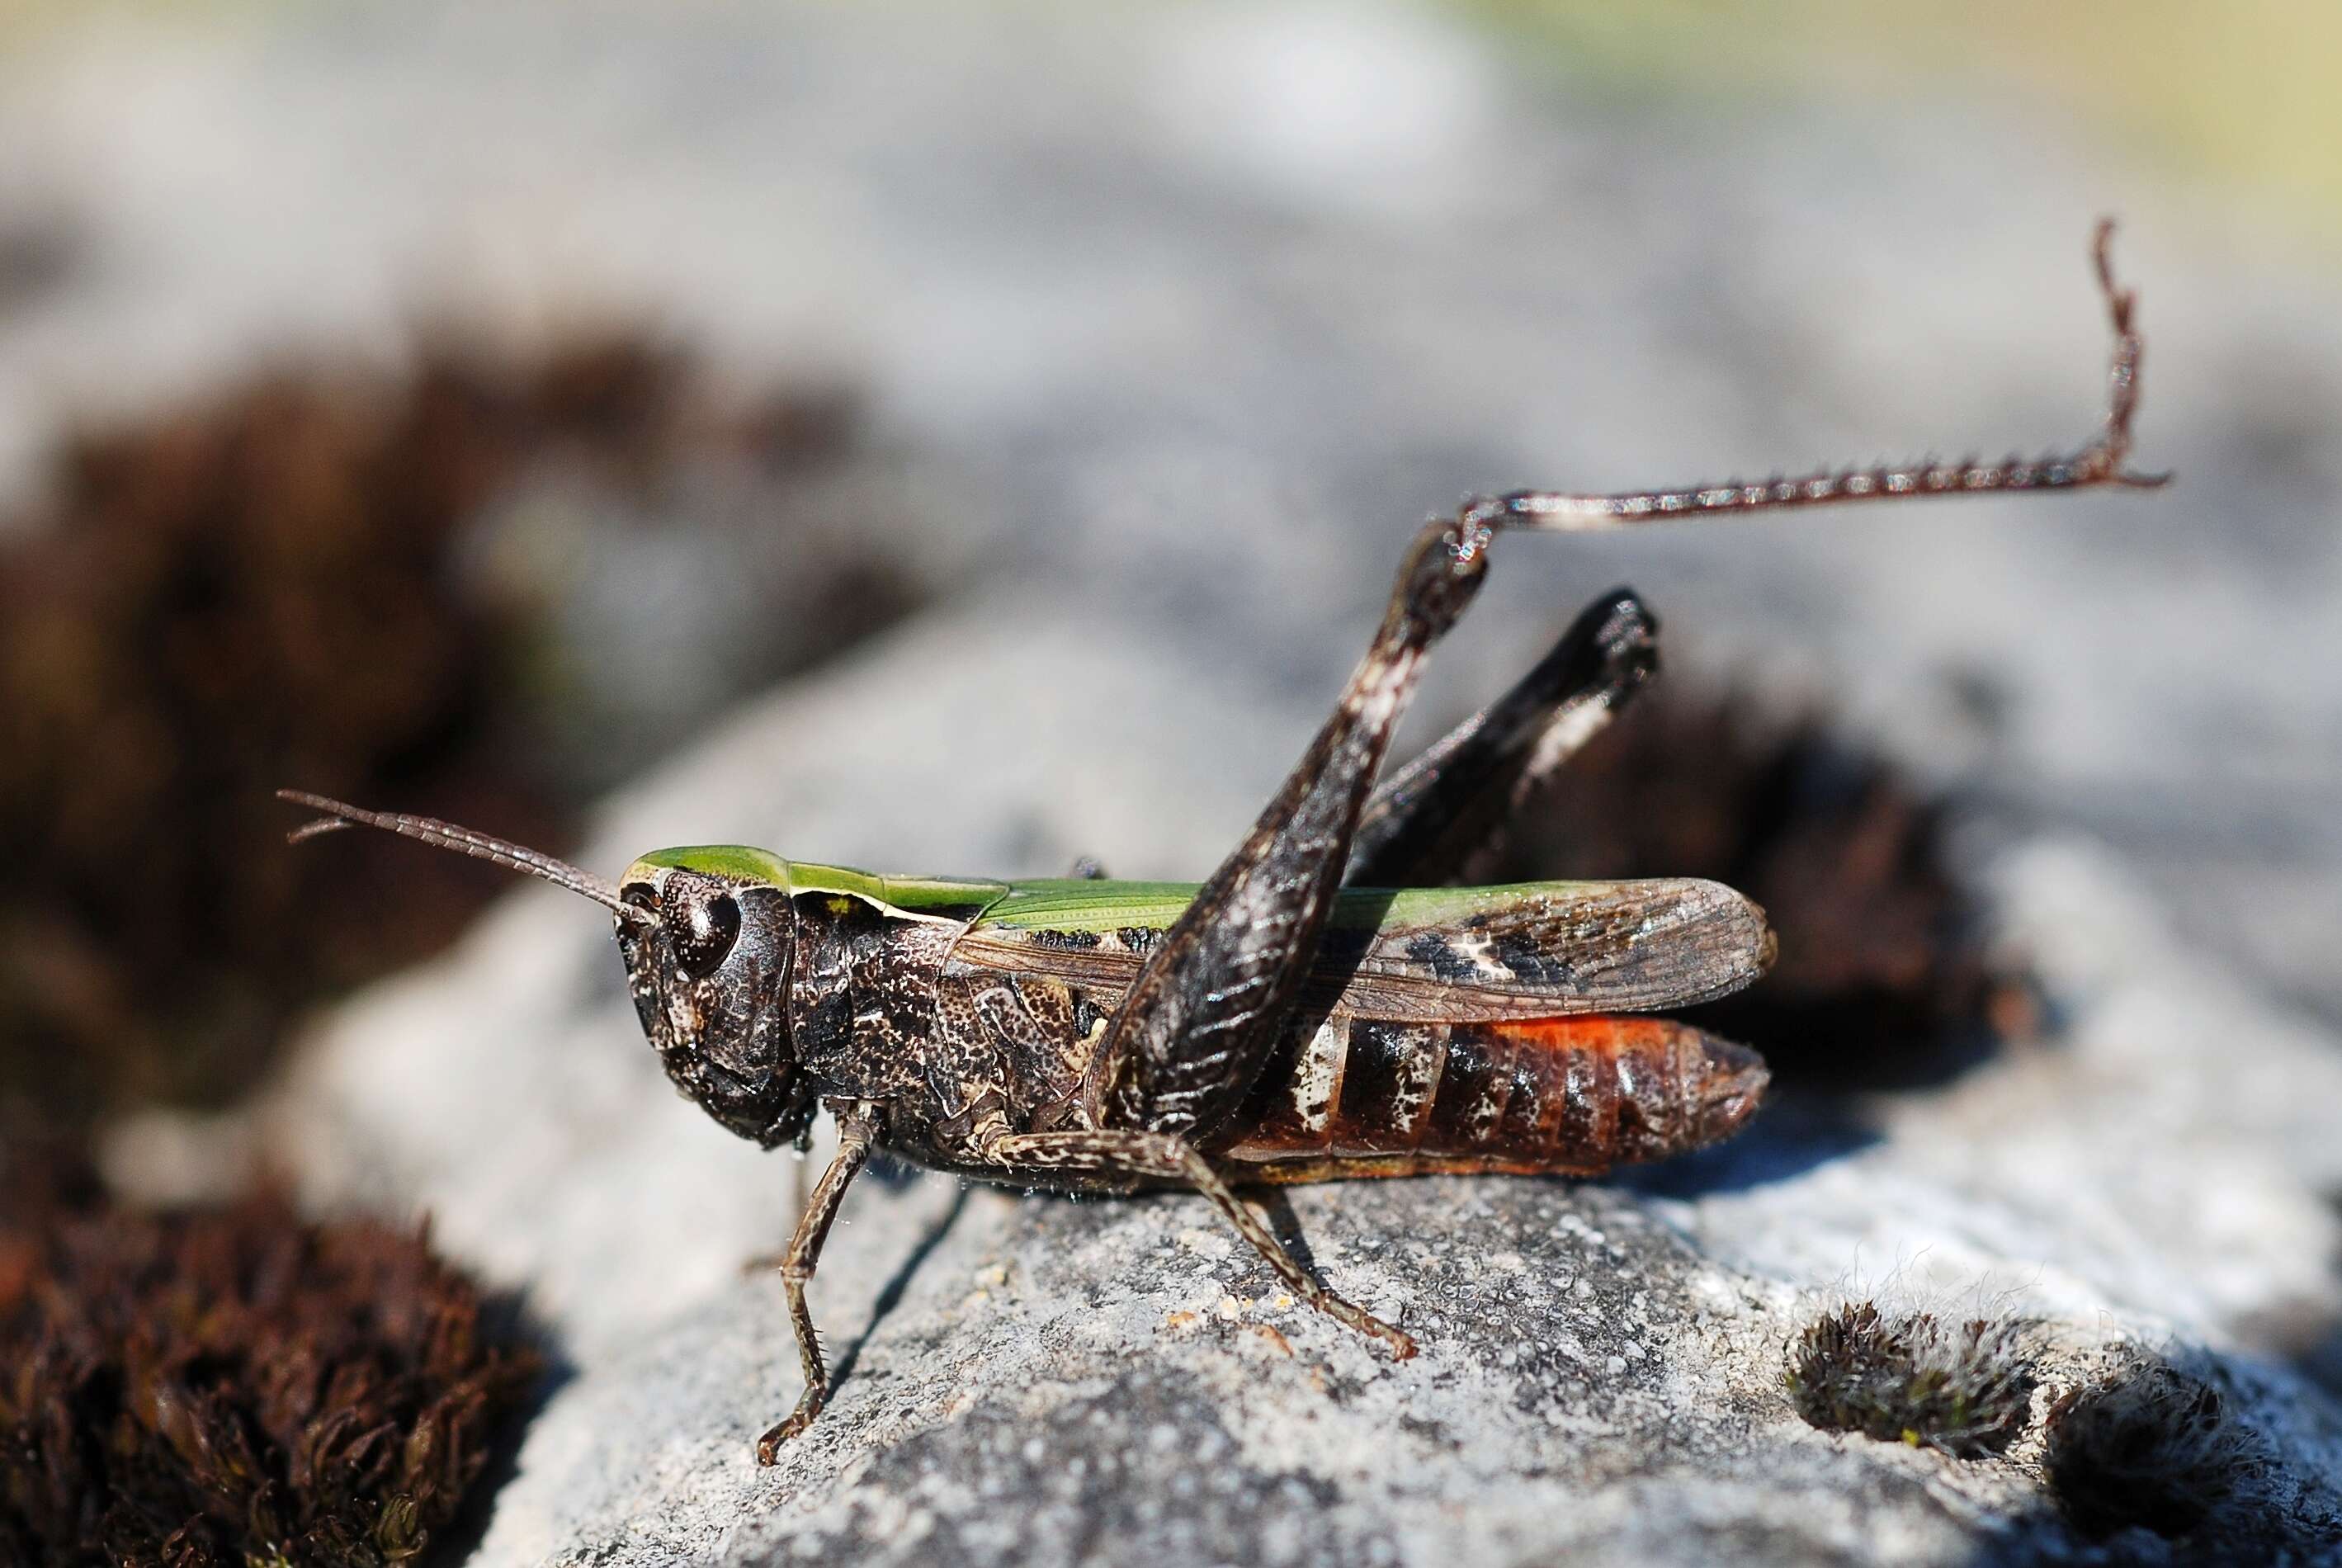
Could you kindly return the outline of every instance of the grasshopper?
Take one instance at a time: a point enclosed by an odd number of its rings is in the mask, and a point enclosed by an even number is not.
[[[1656,668],[1656,622],[1625,589],[1596,602],[1510,693],[1374,787],[1426,654],[1473,602],[1499,533],[1602,531],[1679,515],[1807,508],[1852,500],[2163,484],[2126,467],[2141,353],[2131,294],[2116,286],[2102,223],[2093,254],[2114,336],[2108,412],[2096,439],[2068,456],[1847,470],[1686,490],[1601,494],[1529,491],[1473,498],[1421,528],[1406,552],[1381,624],[1322,729],[1244,840],[1201,885],[1110,881],[1098,874],[1016,883],[866,873],[732,844],[669,848],[638,858],[614,884],[544,854],[445,823],[280,792],[323,815],[291,836],[367,824],[545,879],[607,907],[642,1025],[676,1086],[727,1129],[765,1147],[806,1144],[818,1111],[836,1118],[839,1147],[805,1203],[780,1271],[805,1381],[797,1405],[756,1444],[764,1465],[817,1416],[833,1392],[805,1293],[846,1191],[875,1151],[987,1182],[1086,1193],[1187,1188],[1208,1199],[1301,1301],[1408,1358],[1415,1342],[1306,1273],[1236,1193],[1246,1184],[1452,1173],[1595,1174],[1712,1144],[1747,1123],[1768,1082],[1756,1052],[1648,1013],[1718,998],[1759,978],[1775,952],[1762,910],[1729,887],[1691,878],[1453,888],[1407,885],[1442,865],[1453,825],[1495,796],[1509,810],[1617,712]]]

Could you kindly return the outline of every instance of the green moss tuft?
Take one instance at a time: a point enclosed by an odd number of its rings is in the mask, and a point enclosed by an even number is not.
[[[1792,1347],[1785,1381],[1800,1416],[1817,1428],[1927,1446],[1963,1459],[1999,1453],[2025,1428],[2034,1386],[2024,1324],[2006,1320],[1972,1320],[1955,1326],[1925,1313],[1888,1317],[1868,1301],[1843,1306],[1811,1323]]]

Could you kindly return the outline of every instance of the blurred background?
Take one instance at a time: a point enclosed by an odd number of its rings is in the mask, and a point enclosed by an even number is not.
[[[1665,616],[1679,738],[1604,774],[1605,831],[1670,813],[1660,774],[1717,751],[1716,702],[1755,716],[1743,772],[1781,765],[1778,736],[1825,721],[1925,795],[2117,844],[2198,942],[2311,1015],[2340,1020],[2342,638],[2341,100],[2331,91],[2342,17],[2322,4],[1582,4],[960,5],[0,4],[0,1097],[10,1124],[77,1130],[137,1104],[226,1105],[254,1087],[308,1008],[454,938],[498,874],[383,842],[287,854],[282,784],[451,816],[567,853],[606,793],[691,747],[744,698],[841,666],[921,616],[1050,624],[1134,666],[1112,734],[1227,760],[1229,799],[1265,795],[1361,644],[1409,524],[1472,488],[1646,486],[1888,455],[2076,445],[2097,419],[2107,343],[2085,250],[2097,215],[2119,214],[2118,269],[2141,289],[2148,345],[2141,461],[2180,474],[2172,492],[1837,514],[1507,549],[1487,606],[1436,669],[1418,733],[1494,693],[1598,589],[1630,580]],[[986,843],[922,844],[911,810],[873,810],[867,844],[782,843],[783,852],[1032,875],[1095,852],[1122,874],[1200,874],[1116,821],[1080,717],[1043,735],[976,711],[962,730],[890,740],[875,800],[1018,784],[1023,808]],[[1206,671],[1255,693],[1271,733],[1237,742],[1145,671]],[[1746,827],[1579,856],[1649,872],[1744,865]],[[1936,832],[1897,794],[1889,846]],[[1043,709],[1061,667],[1008,668]],[[675,823],[675,839],[726,837],[721,820]]]

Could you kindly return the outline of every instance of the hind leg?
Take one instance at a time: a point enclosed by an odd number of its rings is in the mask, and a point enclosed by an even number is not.
[[[1470,717],[1384,782],[1366,804],[1353,845],[1346,883],[1354,886],[1406,887],[1469,880],[1469,864],[1502,839],[1507,820],[1573,755],[1602,731],[1658,670],[1657,619],[1631,590],[1622,586],[1597,599],[1581,614],[1546,655],[1499,700]]]
[[[1274,1054],[1313,961],[1342,882],[1357,822],[1427,653],[1465,612],[1485,580],[1491,531],[1478,504],[1468,504],[1455,517],[1433,520],[1417,534],[1403,560],[1382,622],[1325,724],[1246,838],[1203,884],[1152,951],[1110,1019],[1075,1095],[1037,1114],[1035,1131],[1117,1128],[1209,1140],[1238,1110]]]
[[[1538,784],[1608,720],[1656,667],[1655,624],[1632,594],[1621,589],[1588,609],[1545,661],[1498,703],[1466,723],[1385,784],[1363,812],[1346,879],[1354,885],[1401,886],[1472,879],[1470,869]],[[1616,494],[1519,491],[1467,506],[1493,530],[1571,533],[1624,528],[1671,518],[1806,509],[1860,501],[1895,502],[1942,495],[2099,487],[2153,488],[2166,478],[2127,469],[2142,354],[2134,295],[2115,283],[2110,255],[2112,224],[2101,222],[2093,238],[2093,264],[2114,336],[2106,414],[2097,437],[2076,452],[2033,460],[1939,462],[1822,472],[1795,478]]]
[[[1502,532],[1573,533],[1626,527],[1672,515],[1798,509],[1868,499],[1893,501],[1950,494],[2160,484],[2126,468],[2140,353],[2132,295],[2115,286],[2102,225],[2095,255],[2116,338],[2109,405],[2099,436],[2076,454],[2035,462],[1936,464],[1816,474],[1802,480],[1617,494],[1526,491],[1468,499],[1452,519],[1436,519],[1417,535],[1401,567],[1383,623],[1325,726],[1246,837],[1202,886],[1149,954],[1112,1017],[1076,1093],[1036,1114],[1035,1131],[1116,1128],[1175,1134],[1206,1143],[1237,1113],[1272,1056],[1314,960],[1395,724],[1413,694],[1423,658],[1456,622],[1483,583],[1490,542]]]

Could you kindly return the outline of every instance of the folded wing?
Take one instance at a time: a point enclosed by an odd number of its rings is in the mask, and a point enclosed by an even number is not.
[[[1416,1022],[1501,1020],[1681,1007],[1730,994],[1758,977],[1771,960],[1774,944],[1760,908],[1727,886],[1695,878],[1611,882],[1554,882],[1454,889],[1345,890],[1311,974],[1309,1004],[1344,1007],[1362,1017]],[[1193,894],[1192,884],[1076,882],[1018,884],[966,932],[952,950],[955,968],[1046,975],[1091,991],[1101,1004],[1127,987],[1154,944]]]

